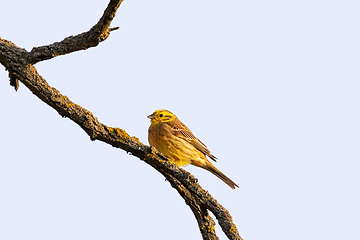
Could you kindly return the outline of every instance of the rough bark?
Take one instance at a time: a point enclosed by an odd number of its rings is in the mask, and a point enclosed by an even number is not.
[[[111,0],[99,22],[88,31],[75,36],[70,36],[59,42],[44,46],[34,48],[29,52],[7,40],[0,38],[0,62],[6,69],[9,73],[10,85],[18,89],[20,81],[45,103],[56,110],[61,116],[69,118],[76,123],[89,135],[91,140],[99,140],[126,151],[137,157],[153,167],[164,176],[183,198],[194,214],[198,224],[201,233],[204,239],[218,239],[215,232],[215,223],[208,213],[209,209],[216,217],[222,229],[229,239],[242,239],[240,236],[229,212],[216,201],[208,192],[203,190],[194,177],[186,171],[171,163],[153,148],[142,143],[135,137],[130,137],[124,130],[117,128],[109,127],[99,122],[95,116],[89,111],[74,103],[56,89],[50,86],[45,80],[37,71],[34,64],[40,61],[47,60],[57,56],[66,54],[96,46],[107,38],[112,31],[118,28],[109,28],[111,22],[118,8],[123,0]]]

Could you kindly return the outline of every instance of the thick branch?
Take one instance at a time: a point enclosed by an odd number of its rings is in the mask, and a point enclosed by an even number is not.
[[[195,216],[196,219],[198,223],[198,225],[203,237],[203,239],[210,240],[217,240],[218,238],[215,232],[215,223],[211,217],[210,217],[206,207],[198,197],[193,195],[192,194],[186,187],[175,178],[171,175],[167,175],[166,177],[172,185],[184,199],[186,203],[190,208]]]

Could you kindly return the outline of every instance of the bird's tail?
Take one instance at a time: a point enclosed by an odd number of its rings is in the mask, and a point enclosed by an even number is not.
[[[205,166],[203,166],[201,167],[209,171],[215,175],[223,181],[229,186],[233,189],[235,189],[235,187],[239,187],[239,186],[223,173],[219,170],[212,164],[209,161],[208,164]]]

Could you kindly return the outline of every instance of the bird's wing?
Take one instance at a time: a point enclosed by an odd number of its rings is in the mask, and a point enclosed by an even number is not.
[[[199,139],[195,137],[189,128],[178,120],[178,122],[176,121],[167,122],[168,126],[170,127],[172,131],[175,136],[185,140],[191,144],[197,149],[210,158],[216,162],[216,157],[211,154],[206,145],[202,143]]]

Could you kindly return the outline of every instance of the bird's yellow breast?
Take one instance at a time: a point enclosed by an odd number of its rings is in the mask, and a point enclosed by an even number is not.
[[[148,139],[150,145],[154,147],[166,157],[168,158],[170,162],[175,164],[181,167],[190,164],[195,161],[206,161],[206,156],[188,142],[185,140],[175,136],[171,134],[167,134],[167,131],[164,131],[164,127],[163,124],[155,124],[151,126],[150,125]]]

